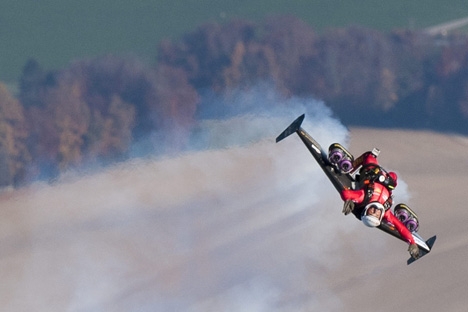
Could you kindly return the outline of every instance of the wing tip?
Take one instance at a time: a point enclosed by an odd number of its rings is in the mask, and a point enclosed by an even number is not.
[[[303,114],[297,118],[276,138],[276,143],[277,143],[285,138],[299,130],[303,121],[305,117],[305,114]]]
[[[418,258],[416,259],[412,257],[410,257],[407,261],[407,265],[409,265],[417,260],[418,260],[429,253],[431,251],[434,244],[437,238],[437,235],[434,235],[426,241],[426,245],[428,246],[430,250],[428,251],[425,250],[420,248],[420,254]]]

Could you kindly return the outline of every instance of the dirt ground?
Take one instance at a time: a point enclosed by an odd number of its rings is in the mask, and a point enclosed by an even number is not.
[[[427,239],[436,233],[438,238],[431,253],[410,266],[406,265],[407,245],[380,231],[367,228],[351,216],[342,216],[340,199],[297,137],[277,144],[270,141],[262,141],[253,145],[190,153],[166,159],[135,160],[88,175],[70,174],[52,184],[38,183],[20,190],[3,192],[0,202],[0,305],[3,311],[318,311],[466,311],[468,272],[468,211],[466,207],[468,178],[468,138],[428,132],[384,130],[355,128],[350,130],[350,152],[358,154],[375,146],[381,149],[380,161],[383,166],[398,173],[400,181],[395,201],[404,200],[419,214],[421,224],[419,233]]]

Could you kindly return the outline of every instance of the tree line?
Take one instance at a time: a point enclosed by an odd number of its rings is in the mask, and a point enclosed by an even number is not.
[[[13,94],[0,83],[0,186],[19,185],[46,173],[54,175],[93,159],[108,161],[125,158],[132,142],[159,131],[164,131],[165,136],[157,136],[153,143],[175,149],[183,147],[203,105],[202,97],[203,89],[221,93],[233,88],[248,88],[258,81],[269,81],[285,96],[313,97],[324,100],[342,120],[349,124],[364,124],[372,126],[422,127],[466,133],[465,124],[468,118],[468,35],[463,33],[434,37],[422,32],[405,29],[383,32],[356,26],[317,32],[304,22],[292,16],[276,16],[257,22],[236,19],[225,23],[207,23],[175,40],[164,40],[158,44],[154,65],[148,65],[134,58],[108,55],[86,60],[79,60],[60,70],[45,70],[33,59],[25,64],[19,83],[19,94]]]

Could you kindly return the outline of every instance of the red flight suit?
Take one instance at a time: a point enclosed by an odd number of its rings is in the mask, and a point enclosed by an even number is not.
[[[352,212],[360,219],[360,214],[368,203],[374,202],[378,202],[384,206],[386,210],[382,219],[392,223],[403,238],[410,244],[414,244],[415,242],[411,233],[392,213],[390,207],[392,202],[391,195],[391,191],[383,184],[378,181],[367,183],[364,184],[363,188],[355,190],[346,189],[341,192],[341,197],[344,201],[351,200],[356,203],[356,212]],[[366,152],[353,162],[353,167],[357,168],[361,165],[365,166],[368,165],[374,165],[379,166],[377,159],[371,152]],[[395,177],[394,186],[396,186],[396,174]]]

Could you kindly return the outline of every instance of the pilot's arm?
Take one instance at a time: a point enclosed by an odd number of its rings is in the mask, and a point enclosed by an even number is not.
[[[403,239],[409,243],[409,248],[408,250],[411,256],[416,259],[419,257],[419,248],[417,244],[416,244],[412,235],[410,232],[398,218],[394,216],[392,212],[388,209],[385,214],[384,217],[386,220],[394,225],[396,229],[402,237]]]

